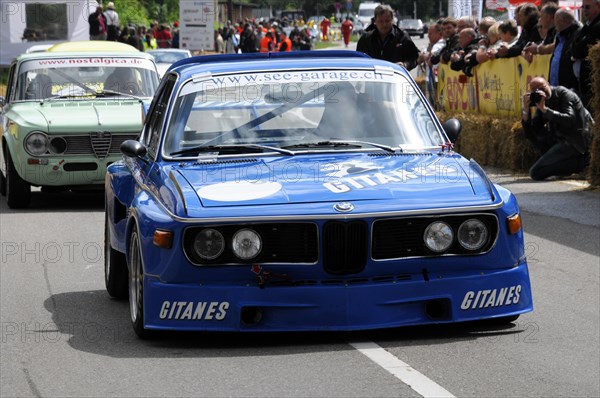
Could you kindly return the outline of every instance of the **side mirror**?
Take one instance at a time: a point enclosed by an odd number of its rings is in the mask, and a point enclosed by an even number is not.
[[[143,144],[138,141],[134,140],[126,140],[120,145],[120,150],[125,156],[130,157],[139,158],[143,160],[142,158],[146,156],[147,152],[147,148]]]
[[[0,108],[2,107],[6,104],[6,100],[4,96],[0,96]]]
[[[459,136],[462,129],[462,126],[459,120],[454,118],[452,118],[443,123],[443,128],[446,134],[452,143],[455,143]]]

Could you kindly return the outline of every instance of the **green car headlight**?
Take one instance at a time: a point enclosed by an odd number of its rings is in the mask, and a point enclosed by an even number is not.
[[[31,155],[38,156],[46,154],[48,150],[49,144],[48,136],[44,133],[40,132],[34,132],[29,134],[26,138],[24,143],[26,151]]]

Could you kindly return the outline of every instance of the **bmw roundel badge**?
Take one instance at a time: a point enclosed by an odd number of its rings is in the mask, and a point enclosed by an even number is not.
[[[355,208],[354,207],[351,203],[347,202],[339,202],[334,205],[334,209],[339,212],[349,212],[353,210]]]

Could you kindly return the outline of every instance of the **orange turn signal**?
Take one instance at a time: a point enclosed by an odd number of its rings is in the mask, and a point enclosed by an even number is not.
[[[521,219],[520,214],[516,214],[511,216],[507,217],[507,224],[508,230],[510,234],[515,234],[521,230]]]
[[[153,236],[153,241],[154,245],[155,245],[162,248],[169,249],[172,247],[173,239],[173,233],[172,231],[160,230],[156,229]]]

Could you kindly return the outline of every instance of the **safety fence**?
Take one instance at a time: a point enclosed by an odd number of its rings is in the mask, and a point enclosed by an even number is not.
[[[449,65],[439,64],[438,71],[437,99],[442,110],[448,112],[456,111],[461,112],[473,112],[497,116],[515,116],[520,117],[522,106],[522,98],[528,87],[529,81],[536,76],[548,77],[550,61],[550,55],[537,55],[530,64],[524,57],[507,58],[492,60],[476,66],[473,70],[473,77],[469,77],[461,72],[453,71]]]

